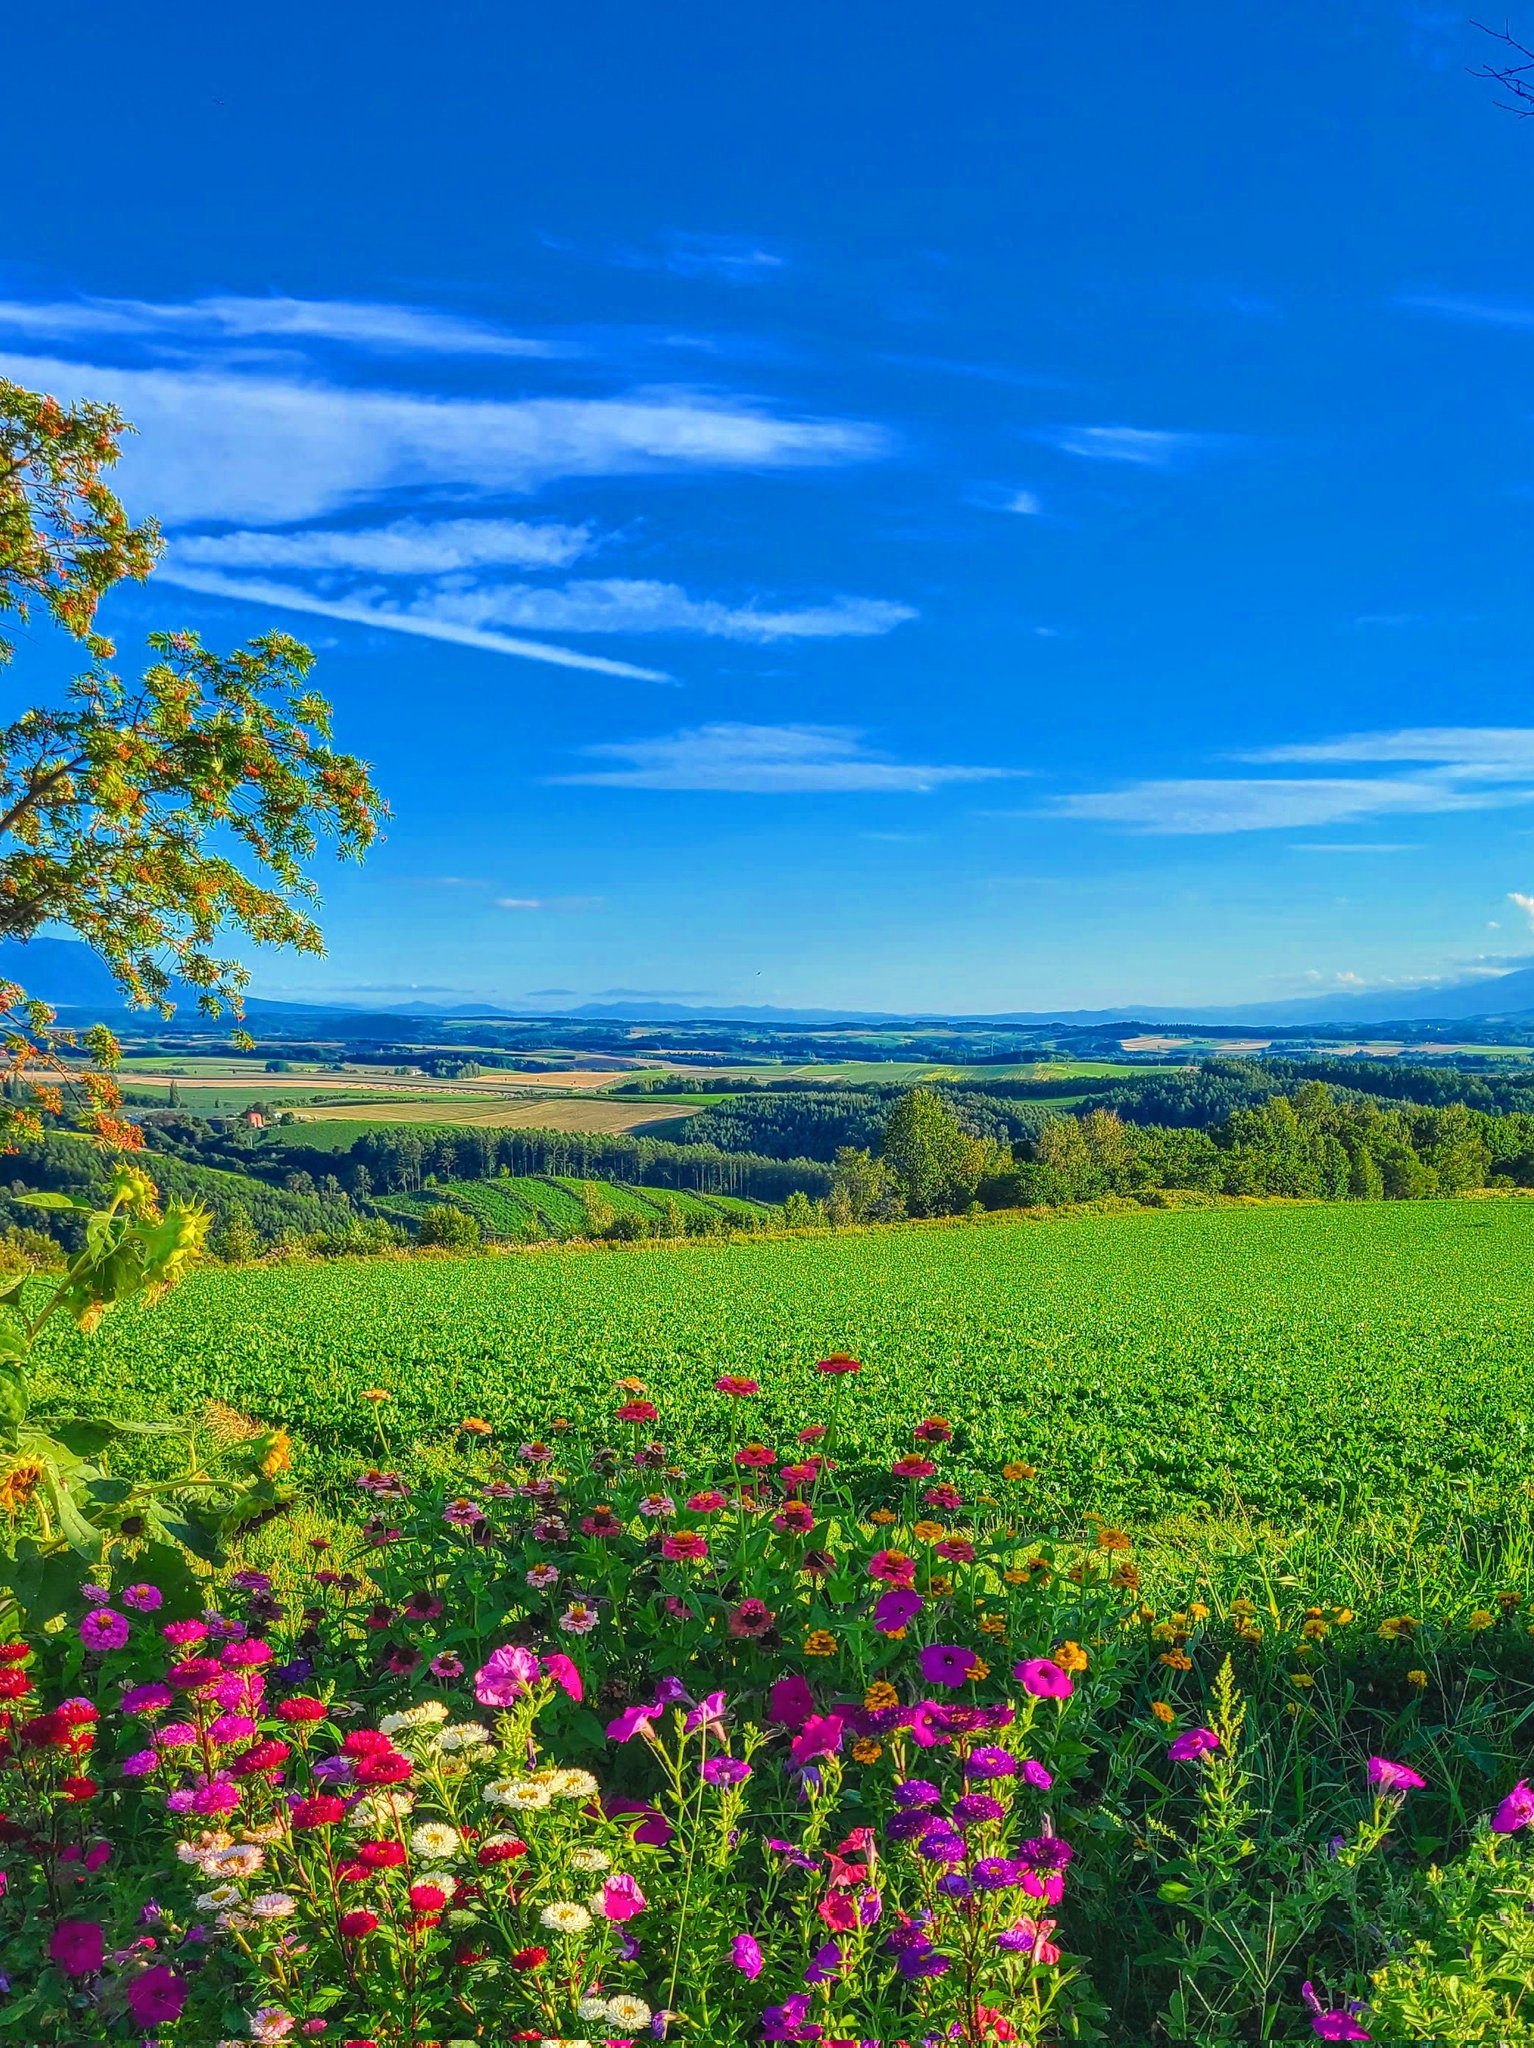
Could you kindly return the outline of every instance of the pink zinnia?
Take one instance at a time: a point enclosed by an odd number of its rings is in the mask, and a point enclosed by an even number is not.
[[[777,1463],[777,1453],[768,1446],[758,1443],[745,1445],[734,1454],[734,1463],[745,1469],[768,1469]]]
[[[914,1580],[916,1567],[914,1558],[902,1551],[886,1549],[876,1553],[869,1563],[867,1569],[869,1575],[889,1585],[904,1587],[910,1587]]]
[[[733,1375],[723,1375],[715,1383],[715,1390],[728,1395],[739,1397],[751,1396],[759,1392],[759,1382],[751,1378]]]
[[[861,1362],[845,1354],[834,1354],[817,1362],[815,1369],[822,1374],[830,1376],[838,1376],[859,1373],[862,1369]]]
[[[700,1561],[708,1555],[708,1540],[698,1532],[689,1530],[678,1530],[670,1533],[663,1539],[662,1550],[663,1557],[670,1561]]]

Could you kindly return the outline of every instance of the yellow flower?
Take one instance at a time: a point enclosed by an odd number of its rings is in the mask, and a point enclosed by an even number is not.
[[[991,1667],[981,1659],[977,1657],[969,1667],[968,1677],[971,1682],[980,1682],[989,1676]]]
[[[1515,1591],[1505,1590],[1497,1592],[1494,1597],[1499,1607],[1506,1613],[1521,1604],[1521,1596]]]
[[[1302,1688],[1312,1686],[1315,1682],[1313,1674],[1305,1671],[1296,1671],[1289,1674],[1291,1683]]]
[[[1325,1637],[1329,1633],[1330,1625],[1325,1620],[1318,1617],[1313,1617],[1304,1621],[1301,1631],[1302,1637],[1312,1639]]]
[[[1161,1653],[1158,1661],[1170,1670],[1182,1672],[1190,1671],[1193,1667],[1191,1658],[1182,1650],[1176,1649]]]
[[[1196,1623],[1200,1623],[1208,1619],[1210,1612],[1208,1606],[1201,1602],[1194,1602],[1188,1610],[1190,1620]]]
[[[393,1397],[386,1389],[374,1388],[363,1391],[361,1398],[375,1405],[389,1401]]]
[[[1380,1638],[1389,1641],[1394,1641],[1405,1635],[1411,1635],[1419,1625],[1416,1620],[1408,1615],[1382,1618],[1377,1631]]]
[[[1005,1571],[1004,1578],[1006,1583],[1012,1585],[1019,1585],[1028,1584],[1033,1574],[1027,1569],[1014,1567]]]
[[[838,1648],[837,1638],[829,1631],[818,1629],[811,1632],[806,1638],[803,1647],[805,1655],[818,1657],[834,1656]]]
[[[272,1433],[267,1453],[261,1462],[261,1471],[268,1479],[275,1479],[279,1473],[290,1468],[292,1461],[292,1443],[288,1433],[279,1426]]]
[[[1018,1482],[1030,1480],[1036,1476],[1036,1468],[1028,1464],[1014,1461],[1007,1464],[1002,1468],[1002,1477],[1009,1482]]]
[[[981,1630],[990,1635],[1002,1637],[1007,1634],[1007,1621],[1004,1615],[997,1613],[991,1613],[981,1616],[980,1623]]]
[[[1472,1612],[1468,1619],[1466,1626],[1471,1632],[1481,1632],[1495,1625],[1495,1617],[1488,1611],[1483,1608],[1478,1608]]]
[[[1301,1711],[1301,1702],[1291,1700],[1286,1703],[1285,1712],[1291,1716],[1297,1716]]]
[[[644,1383],[636,1378],[621,1378],[615,1382],[616,1390],[635,1395],[642,1395],[645,1391]]]
[[[492,1426],[486,1419],[476,1416],[468,1416],[461,1421],[460,1428],[463,1433],[473,1436],[487,1436],[493,1433]]]
[[[1238,1598],[1231,1603],[1231,1613],[1236,1616],[1252,1616],[1255,1612],[1255,1608],[1251,1600],[1243,1596]]]
[[[1334,1609],[1332,1618],[1335,1626],[1344,1627],[1351,1623],[1356,1617],[1353,1610],[1345,1607]]]
[[[900,1703],[899,1695],[895,1687],[886,1681],[877,1681],[866,1690],[863,1704],[866,1709],[876,1711],[898,1707]]]
[[[898,1519],[894,1512],[886,1508],[879,1508],[872,1511],[869,1516],[870,1522],[876,1525],[883,1526],[893,1523]]]
[[[1104,1525],[1098,1527],[1095,1539],[1098,1549],[1111,1552],[1122,1551],[1131,1548],[1131,1539],[1125,1531],[1116,1527]]]
[[[921,1520],[915,1524],[912,1532],[915,1539],[924,1544],[931,1544],[942,1540],[944,1532],[941,1525],[929,1520]]]
[[[940,1597],[950,1595],[954,1587],[951,1578],[944,1576],[934,1576],[931,1581],[929,1590],[932,1595]]]
[[[878,1762],[883,1753],[883,1746],[879,1741],[868,1738],[860,1738],[852,1745],[852,1755],[855,1762],[866,1765]]]
[[[1423,1669],[1413,1669],[1406,1674],[1406,1682],[1410,1685],[1419,1689],[1427,1687],[1428,1681],[1428,1675]]]
[[[1157,1721],[1164,1725],[1172,1725],[1176,1717],[1174,1707],[1169,1703],[1162,1700],[1151,1701],[1150,1711]]]
[[[1086,1653],[1077,1642],[1068,1639],[1053,1651],[1053,1660],[1068,1673],[1086,1671],[1089,1661]]]
[[[1153,1640],[1162,1643],[1175,1643],[1182,1632],[1175,1619],[1169,1619],[1155,1624],[1151,1631]]]

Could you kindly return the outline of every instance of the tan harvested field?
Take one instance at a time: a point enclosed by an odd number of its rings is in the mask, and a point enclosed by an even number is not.
[[[556,1097],[523,1103],[502,1098],[480,1102],[375,1104],[311,1108],[295,1112],[301,1123],[326,1123],[452,1125],[547,1129],[604,1133],[621,1132],[652,1124],[680,1122],[698,1113],[698,1105],[669,1103],[663,1098],[632,1098]]]

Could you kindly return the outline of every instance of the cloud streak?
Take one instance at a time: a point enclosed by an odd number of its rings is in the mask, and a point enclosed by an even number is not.
[[[404,519],[380,527],[275,532],[246,530],[218,535],[183,535],[174,544],[173,560],[182,566],[243,570],[348,570],[390,575],[438,575],[496,566],[559,569],[570,565],[593,547],[591,527],[485,518],[436,520]]]
[[[1254,764],[1369,765],[1414,767],[1421,771],[1411,775],[1193,778],[1142,781],[1121,789],[1065,795],[1052,806],[1054,815],[1120,825],[1147,834],[1203,835],[1339,824],[1394,815],[1447,813],[1510,807],[1534,801],[1534,728],[1444,728],[1410,728],[1267,748],[1239,757]]]
[[[700,791],[768,795],[813,793],[894,792],[926,793],[943,785],[997,779],[1016,771],[990,767],[925,765],[894,761],[866,748],[859,730],[839,727],[718,723],[682,730],[664,737],[602,744],[585,749],[589,757],[623,764],[550,778],[555,783],[667,791]]]
[[[1059,451],[1081,459],[1168,469],[1187,456],[1223,445],[1223,437],[1189,432],[1144,429],[1118,425],[1076,425],[1041,430],[1037,437]]]
[[[756,405],[668,387],[607,398],[452,399],[207,370],[123,369],[14,354],[0,357],[0,375],[71,401],[88,395],[118,404],[139,429],[120,465],[125,495],[152,505],[167,526],[221,522],[276,526],[314,519],[403,488],[485,495],[532,492],[558,479],[731,470],[770,471],[863,463],[889,453],[890,439],[877,425],[852,420],[785,416]]]
[[[887,600],[841,596],[826,604],[801,608],[770,608],[757,599],[741,606],[691,596],[677,584],[641,579],[585,579],[550,588],[527,585],[492,585],[423,594],[407,607],[415,615],[475,625],[507,626],[561,633],[690,633],[761,645],[786,640],[880,636],[918,615],[910,606]]]
[[[432,309],[365,301],[317,301],[278,296],[263,298],[228,295],[175,304],[112,298],[85,298],[47,303],[0,301],[0,330],[49,338],[112,336],[158,338],[168,336],[226,340],[268,339],[331,342],[386,354],[544,358],[580,353],[566,343],[515,335],[493,325]]]
[[[308,614],[340,622],[432,639],[555,666],[656,683],[672,683],[675,679],[660,671],[616,660],[368,603],[326,599],[299,588],[258,579],[229,578],[217,572],[181,567],[171,562],[157,571],[160,580],[199,594]]]

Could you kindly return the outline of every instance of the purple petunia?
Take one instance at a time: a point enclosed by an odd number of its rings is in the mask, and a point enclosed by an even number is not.
[[[918,1657],[923,1682],[956,1689],[967,1683],[976,1661],[974,1653],[961,1646],[933,1644],[922,1647]]]
[[[873,1610],[873,1623],[875,1628],[887,1634],[893,1634],[907,1626],[923,1608],[922,1596],[910,1588],[891,1588],[881,1595]]]
[[[1042,1657],[1023,1661],[1014,1667],[1013,1675],[1033,1697],[1061,1700],[1071,1697],[1074,1690],[1074,1683],[1070,1675],[1058,1664],[1051,1659]]]
[[[124,1605],[138,1612],[154,1612],[163,1605],[163,1595],[158,1587],[147,1583],[138,1583],[124,1589],[121,1598]]]
[[[1194,1728],[1176,1737],[1168,1747],[1167,1756],[1171,1761],[1184,1761],[1219,1750],[1221,1746],[1220,1737],[1208,1728]]]
[[[744,1782],[751,1774],[751,1766],[745,1761],[726,1756],[708,1759],[702,1766],[701,1775],[704,1782],[715,1787],[731,1787]]]
[[[764,1967],[764,1957],[758,1942],[748,1932],[734,1936],[731,1947],[731,1960],[735,1968],[751,1981],[759,1977]]]

